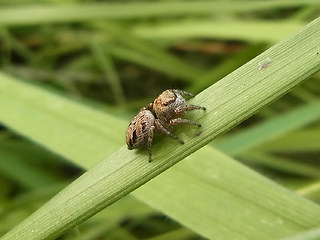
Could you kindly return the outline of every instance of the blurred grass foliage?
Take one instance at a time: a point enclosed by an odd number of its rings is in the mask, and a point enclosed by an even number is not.
[[[86,169],[91,168],[123,145],[126,126],[137,110],[167,88],[183,88],[197,94],[271,46],[295,32],[319,15],[320,5],[317,0],[239,1],[184,1],[115,2],[67,0],[63,2],[54,0],[38,1],[1,0],[0,13],[0,87],[6,86],[5,92],[0,92],[0,164],[0,180],[2,188],[0,195],[0,236],[6,233],[46,202]],[[280,184],[318,203],[320,202],[320,111],[320,76],[318,72],[284,97],[261,110],[255,115],[212,143],[133,193],[135,197],[127,196],[64,235],[59,239],[197,239],[201,236],[216,239],[274,239],[279,236],[289,239],[319,239],[319,207],[279,186]],[[288,53],[287,66],[294,68],[300,60]],[[270,64],[262,60],[255,66],[265,73]],[[91,208],[80,200],[77,205],[72,206],[75,210]],[[314,41],[314,55],[320,57],[320,42]],[[270,66],[274,67],[277,56],[272,56]],[[213,150],[212,146],[226,153],[229,157]],[[260,174],[267,176],[278,184],[266,180]],[[243,163],[260,173],[247,170]],[[144,164],[143,151],[139,164]],[[234,162],[229,156],[238,159],[241,163]],[[177,222],[170,220],[161,214],[165,214]]]

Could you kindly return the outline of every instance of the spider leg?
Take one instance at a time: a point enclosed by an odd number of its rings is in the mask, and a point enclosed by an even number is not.
[[[153,109],[153,103],[149,103],[145,108],[148,110],[152,111]]]
[[[156,129],[160,132],[165,134],[170,137],[176,140],[182,144],[184,144],[184,141],[179,138],[179,137],[174,135],[164,127],[158,119],[156,119],[155,122]]]
[[[206,108],[201,106],[189,104],[184,104],[186,105],[181,105],[174,110],[176,114],[180,114],[186,112],[184,111],[189,111],[197,109],[206,110]]]
[[[170,125],[174,125],[185,124],[197,125],[195,126],[201,127],[201,124],[200,124],[188,119],[177,118],[175,119],[170,120]]]
[[[147,110],[152,111],[153,109],[153,103],[150,103],[144,107],[141,108],[140,111]]]
[[[189,96],[194,97],[195,95],[189,92],[183,90],[177,89],[175,89],[171,90],[175,93],[182,95],[186,95]]]
[[[148,148],[149,158],[149,162],[152,162],[152,143],[154,132],[155,126],[151,126],[148,132],[147,146]]]

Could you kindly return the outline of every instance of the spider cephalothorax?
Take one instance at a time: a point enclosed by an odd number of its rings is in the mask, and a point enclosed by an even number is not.
[[[183,95],[194,96],[192,94],[182,90],[166,90],[156,98],[154,102],[141,109],[131,122],[128,127],[126,138],[128,149],[143,148],[147,147],[149,151],[149,163],[152,159],[152,151],[151,151],[154,132],[155,131],[163,133],[177,140],[182,144],[184,143],[181,139],[170,132],[170,126],[181,124],[192,124],[201,127],[201,125],[190,120],[182,118],[186,111],[197,109],[205,110],[207,108],[199,106],[188,104],[186,100],[181,96]]]

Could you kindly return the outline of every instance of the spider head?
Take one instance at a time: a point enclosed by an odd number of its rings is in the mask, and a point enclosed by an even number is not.
[[[166,90],[156,98],[153,104],[153,109],[157,117],[158,118],[163,121],[166,122],[171,121],[169,120],[176,117],[175,109],[180,106],[180,105],[185,103],[185,101],[179,93],[175,92],[175,90]]]

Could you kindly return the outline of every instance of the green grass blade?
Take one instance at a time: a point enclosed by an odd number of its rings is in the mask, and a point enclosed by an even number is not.
[[[263,153],[257,152],[252,152],[254,153],[249,153],[241,154],[240,156],[248,161],[252,161],[254,165],[255,164],[259,164],[267,166],[270,168],[273,168],[277,170],[281,170],[286,172],[290,174],[295,174],[303,176],[309,178],[320,178],[320,169],[317,168],[313,166],[310,166],[302,162],[295,161],[291,161],[287,158],[274,156],[270,154]]]
[[[9,126],[14,130],[25,136],[30,138],[35,141],[40,143],[45,147],[69,159],[78,159],[81,166],[92,166],[119,147],[124,140],[126,122],[111,116],[107,117],[99,111],[84,106],[73,101],[67,101],[58,95],[50,94],[46,91],[35,88],[31,85],[21,82],[17,82],[7,76],[1,74],[0,88],[7,89],[0,94],[1,102],[1,121]],[[82,152],[78,152],[78,146],[87,146],[86,151]],[[96,116],[92,122],[88,116]],[[91,160],[95,158],[95,162],[85,165]],[[98,126],[113,126],[111,127],[102,128]],[[65,136],[62,141],[61,133]],[[95,138],[95,144],[91,144]]]
[[[257,55],[262,52],[266,45],[267,44],[258,43],[249,46],[244,49],[231,58],[228,59],[217,66],[214,67],[210,70],[204,74],[198,77],[196,81],[191,82],[191,84],[188,88],[188,91],[193,92],[199,92],[226,76],[226,75],[242,65]]]
[[[179,240],[190,239],[194,238],[194,233],[193,233],[189,230],[185,228],[179,228],[179,229],[171,231],[168,233],[162,234],[155,237],[149,238],[147,239],[150,240]]]
[[[296,152],[303,152],[314,151],[312,152],[320,151],[320,132],[319,128],[312,128],[310,129],[297,131],[286,135],[257,147],[257,150],[262,151],[277,152],[275,151]]]
[[[168,69],[174,70],[185,79],[194,81],[192,80],[196,79],[200,74],[203,74],[203,71],[194,66],[183,61],[169,53],[160,48],[153,45],[146,41],[140,39],[133,34],[131,34],[129,30],[121,27],[118,25],[110,23],[103,23],[99,24],[95,24],[96,28],[102,29],[124,45],[144,54],[148,57],[154,58],[166,65]]]
[[[161,59],[157,56],[150,56],[150,51],[146,54],[140,49],[131,49],[131,47],[113,46],[110,50],[112,55],[116,58],[121,59],[132,62],[139,65],[144,66],[151,69],[168,74],[176,78],[182,79],[192,83],[196,77],[198,73],[195,74],[193,70],[192,72],[189,71],[182,71],[181,68],[177,67],[177,64],[168,64],[168,59]]]
[[[230,136],[222,138],[221,140],[217,140],[214,144],[214,146],[223,152],[233,155],[233,156],[246,151],[251,148],[256,147],[281,136],[289,132],[300,128],[306,125],[314,122],[320,119],[320,101],[316,101],[306,105],[292,111],[276,117],[272,118],[272,119],[251,128]]]
[[[305,196],[312,196],[314,194],[318,195],[317,199],[319,199],[320,193],[320,182],[319,180],[317,181],[312,183],[297,190],[296,191],[297,193],[302,195]]]
[[[121,19],[140,18],[160,16],[186,16],[194,15],[199,16],[199,14],[212,15],[213,13],[232,12],[246,12],[256,10],[264,10],[270,8],[276,8],[288,6],[292,7],[317,4],[317,0],[307,0],[301,1],[287,0],[277,1],[261,1],[257,2],[247,1],[234,1],[227,3],[223,1],[206,1],[188,2],[184,1],[172,2],[154,2],[150,3],[144,2],[140,2],[120,4],[103,4],[69,5],[31,6],[21,8],[13,7],[2,8],[0,12],[0,25],[18,25],[40,23],[65,22],[78,21],[87,21],[101,19]]]
[[[136,190],[133,194],[140,199],[163,211],[167,214],[190,228],[199,232],[210,239],[274,239],[311,226],[317,226],[317,215],[308,211],[312,208],[318,213],[319,207],[309,203],[272,182],[264,178],[223,154],[211,148],[207,147],[198,151],[153,180],[145,186]],[[170,201],[156,201],[164,196],[170,196]],[[305,209],[296,209],[301,207]]]
[[[21,151],[14,151],[10,150],[4,146],[1,146],[3,144],[0,142],[0,172],[4,175],[18,182],[23,186],[29,188],[35,188],[40,187],[47,186],[54,183],[58,181],[58,177],[55,177],[48,174],[42,169],[38,166],[34,166],[31,162],[25,159],[25,152]]]
[[[302,27],[304,23],[284,21],[251,21],[245,20],[224,21],[200,20],[175,20],[177,21],[155,25],[148,25],[144,24],[141,26],[136,26],[132,31],[138,36],[144,39],[155,40],[172,40],[184,38],[198,38],[229,39],[249,41],[260,41],[277,42],[293,33]]]
[[[197,131],[182,127],[178,134],[187,142],[182,146],[167,139],[160,140],[154,147],[154,160],[152,164],[147,163],[147,154],[143,152],[128,151],[125,146],[121,148],[78,179],[26,220],[6,235],[2,239],[20,238],[25,239],[42,239],[48,237],[53,238],[81,222],[156,176],[209,142],[215,137],[248,117],[264,106],[285,93],[319,69],[320,65],[319,49],[320,25],[320,19],[318,19],[291,38],[273,47],[198,95],[190,102],[206,106],[208,110],[202,114],[190,113],[189,117],[203,124],[202,133],[196,138]],[[219,201],[207,208],[190,208],[192,218],[184,219],[187,226],[192,225],[197,231],[206,236],[211,237],[219,233],[219,239],[227,239],[232,233],[235,238],[238,234],[240,239],[257,238],[255,234],[260,234],[259,239],[272,239],[290,234],[294,232],[316,226],[320,220],[320,208],[314,204],[297,196],[231,160],[222,161],[223,157],[215,153],[216,159],[200,163],[208,170],[206,177],[210,178],[212,183],[217,184],[214,195]],[[12,95],[13,90],[10,84],[13,80],[1,75],[0,90],[3,94],[0,98],[1,105],[12,104],[10,108],[0,108],[0,118],[2,122],[18,131],[29,127],[28,123],[15,126],[20,109],[26,116],[30,113],[22,102],[18,102],[19,97]],[[196,212],[203,213],[213,221],[222,223],[213,229],[210,220],[204,224],[194,223]],[[86,127],[81,134],[90,128],[96,135],[98,140],[101,136],[96,132],[97,128],[82,119],[76,119],[76,124],[86,123]],[[257,65],[268,58],[272,59],[271,65],[262,70]],[[199,190],[197,184],[189,189],[207,192],[205,188],[211,185],[206,184]],[[248,207],[249,211],[248,215],[243,214],[242,207],[244,203]],[[31,107],[41,110],[41,103],[35,104]],[[232,218],[236,219],[237,224],[229,224]],[[33,136],[35,128],[29,131],[29,136]],[[250,225],[242,220],[251,218]],[[209,151],[203,159],[214,154]],[[76,138],[68,144],[74,144],[78,142]],[[210,164],[215,163],[210,169],[205,163]],[[80,156],[81,148],[81,144],[77,148]],[[201,196],[189,191],[194,196]],[[151,201],[148,196],[144,201]],[[10,114],[13,109],[18,111]],[[200,171],[202,176],[206,171]],[[64,147],[57,144],[57,148]],[[211,197],[206,200],[215,200]],[[250,197],[256,193],[255,198]],[[182,220],[185,215],[180,215]],[[42,121],[37,122],[40,126]],[[270,193],[267,198],[266,193]]]
[[[110,56],[109,51],[103,50],[101,44],[97,43],[96,41],[92,41],[90,45],[90,48],[96,61],[97,61],[98,65],[105,74],[105,76],[111,87],[114,97],[116,103],[119,104],[123,104],[125,103],[125,99],[124,94],[118,74],[117,74],[112,60]]]
[[[307,231],[306,231],[296,235],[280,239],[283,240],[316,240],[320,239],[320,228],[319,228],[311,230]]]

